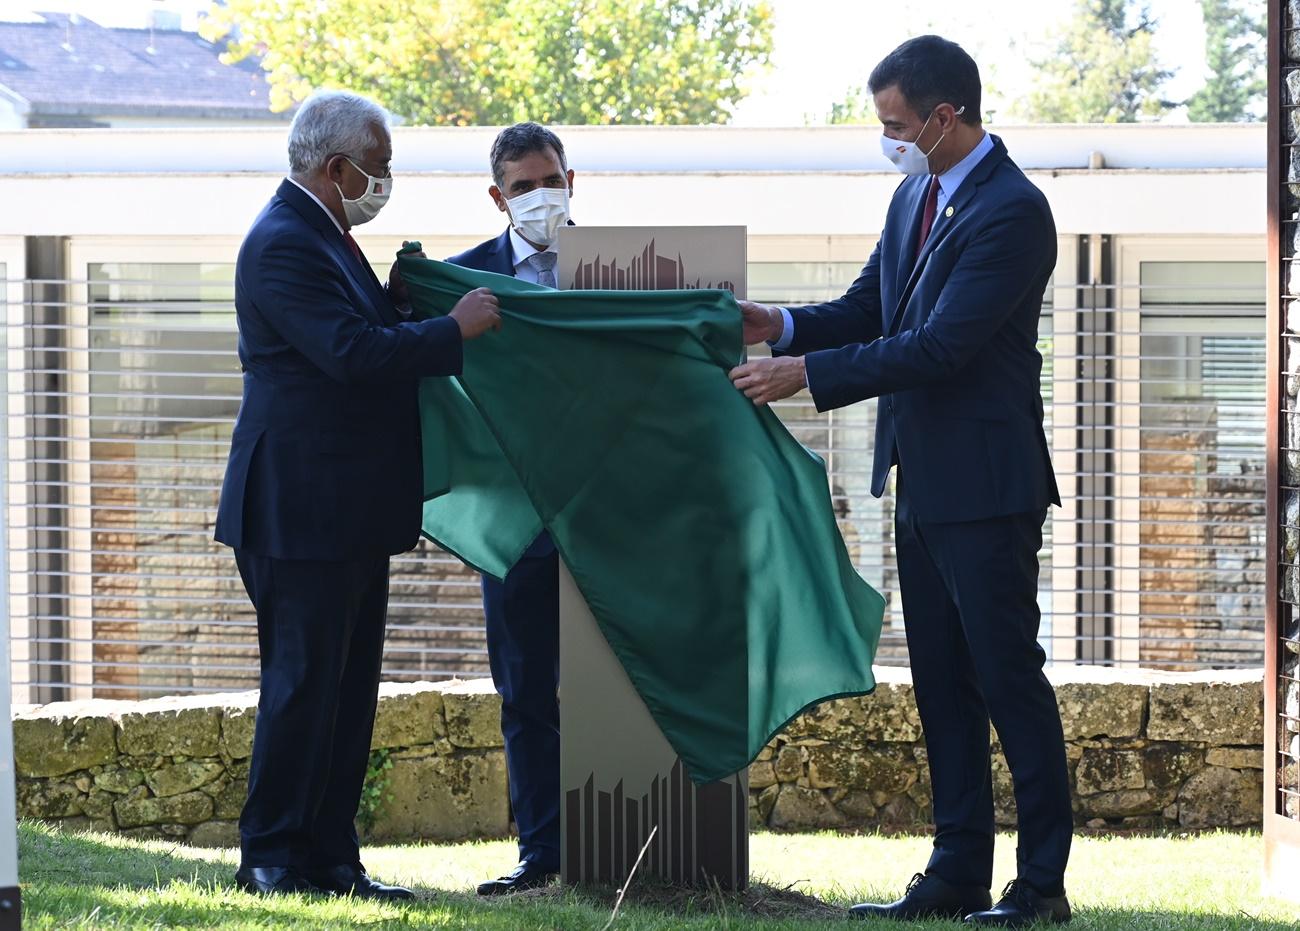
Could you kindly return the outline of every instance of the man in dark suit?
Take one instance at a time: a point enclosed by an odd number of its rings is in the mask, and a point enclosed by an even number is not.
[[[854,907],[858,916],[906,919],[946,916],[977,924],[1012,926],[1070,919],[1063,879],[1071,841],[1072,815],[1062,730],[1054,693],[1042,670],[1046,656],[1038,644],[1037,558],[1047,506],[1059,500],[1043,428],[1036,343],[1041,301],[1057,257],[1054,223],[1046,200],[1011,160],[1001,141],[981,128],[978,66],[959,46],[934,35],[906,41],[878,65],[869,80],[888,158],[909,175],[891,200],[881,238],[858,279],[842,298],[820,305],[788,309],[743,303],[746,342],[771,341],[775,357],[738,366],[731,377],[757,405],[777,401],[807,387],[819,411],[879,398],[872,494],[882,495],[891,468],[897,464],[897,561],[915,693],[928,750],[936,829],[933,856],[898,902]],[[992,719],[1012,773],[1019,820],[1018,873],[991,909],[994,824],[988,727]]]
[[[364,259],[349,229],[375,216],[391,191],[391,141],[384,110],[361,96],[329,91],[305,101],[290,126],[290,173],[248,232],[237,259],[235,296],[244,387],[216,522],[216,539],[234,548],[240,574],[257,614],[261,685],[246,803],[240,821],[242,858],[235,880],[246,890],[270,893],[324,892],[382,898],[410,898],[410,891],[376,882],[363,870],[354,823],[368,760],[380,675],[390,556],[411,549],[419,537],[423,486],[417,390],[419,377],[460,373],[463,341],[500,325],[496,300],[485,288],[468,294],[446,318],[407,321],[392,299],[402,289],[396,271],[385,289]]]
[[[530,546],[502,582],[484,575],[482,585],[490,669],[502,702],[501,720],[506,750],[511,802],[519,834],[520,862],[511,872],[478,886],[479,895],[504,894],[544,885],[559,871],[560,815],[560,763],[558,689],[558,553],[545,531]],[[572,192],[573,172],[567,168],[563,145],[555,134],[534,123],[522,123],[503,129],[494,142],[490,158],[493,183],[488,191],[499,210],[507,214],[511,225],[500,235],[447,260],[451,263],[556,287],[556,229],[568,221],[568,199]]]

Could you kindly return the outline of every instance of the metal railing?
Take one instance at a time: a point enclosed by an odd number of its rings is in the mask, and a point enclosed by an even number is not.
[[[241,385],[228,278],[195,282],[92,277],[88,280],[28,281],[8,288],[6,360],[9,585],[16,702],[90,696],[123,697],[256,687],[256,624],[229,551],[211,540],[214,516]],[[1042,643],[1051,661],[1186,668],[1261,664],[1264,585],[1264,336],[1262,308],[1226,288],[1218,305],[1212,284],[1185,301],[1184,288],[1126,283],[1054,288],[1040,328],[1048,438],[1065,502],[1049,515],[1041,558]],[[397,681],[487,674],[478,577],[434,546],[394,558],[384,676]],[[825,458],[845,540],[861,573],[890,601],[880,662],[907,662],[893,554],[892,498],[868,495],[875,412],[870,402],[822,415],[802,396],[776,406],[794,435]],[[758,299],[780,299],[781,287],[768,285]]]

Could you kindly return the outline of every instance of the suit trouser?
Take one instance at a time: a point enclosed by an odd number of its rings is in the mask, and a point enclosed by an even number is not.
[[[542,556],[524,555],[507,574],[504,583],[484,575],[482,583],[489,661],[494,683],[502,699],[501,722],[505,745],[511,803],[519,834],[520,858],[558,870],[560,838],[560,757],[559,712],[557,696],[559,659],[558,554],[553,550]]]
[[[989,888],[992,884],[994,825],[989,725],[991,718],[1011,771],[1018,815],[1017,877],[1047,896],[1061,893],[1071,841],[1073,820],[1062,727],[1054,691],[1043,673],[1045,654],[1037,642],[1040,616],[1037,600],[1038,560],[1045,510],[961,523],[932,523],[919,520],[909,503],[905,476],[900,475],[896,524],[897,561],[913,683],[929,758],[936,830],[933,853],[927,869],[950,882]]]
[[[355,820],[367,766],[377,701],[388,592],[388,558],[384,556],[345,561],[282,560],[235,550],[240,573],[257,614],[261,672],[261,685],[246,802],[240,820],[243,865],[312,867],[359,863],[359,848]]]

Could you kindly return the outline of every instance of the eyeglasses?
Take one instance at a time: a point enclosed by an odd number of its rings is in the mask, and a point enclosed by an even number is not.
[[[391,170],[391,165],[387,166],[380,172],[371,174],[368,167],[363,167],[366,163],[365,159],[358,156],[356,157],[343,153],[336,153],[351,162],[355,168],[373,177],[381,179],[391,179],[392,175]]]

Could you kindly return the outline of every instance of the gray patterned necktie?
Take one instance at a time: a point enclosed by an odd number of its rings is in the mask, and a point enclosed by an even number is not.
[[[558,258],[555,252],[541,252],[530,255],[527,260],[530,266],[536,271],[538,283],[544,287],[557,288],[557,281],[554,269]]]

